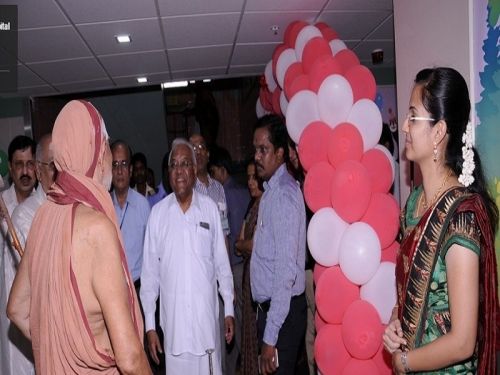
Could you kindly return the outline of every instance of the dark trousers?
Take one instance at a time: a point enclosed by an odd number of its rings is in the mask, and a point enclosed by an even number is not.
[[[295,374],[295,369],[299,351],[304,339],[307,321],[307,304],[304,292],[303,294],[296,296],[291,299],[289,312],[280,330],[276,347],[278,351],[278,356],[279,366],[275,374],[280,375],[291,375]],[[262,346],[264,333],[269,305],[268,303],[257,305],[257,331],[260,349]]]

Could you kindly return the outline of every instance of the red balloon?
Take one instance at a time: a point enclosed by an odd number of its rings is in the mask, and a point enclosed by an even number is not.
[[[315,25],[321,32],[323,36],[328,42],[334,39],[338,39],[339,38],[337,33],[325,23],[324,22],[320,22],[315,24]]]
[[[336,54],[335,57],[341,66],[344,73],[346,72],[352,67],[360,64],[360,62],[358,58],[355,53],[351,50],[347,49],[343,49]]]
[[[325,78],[333,74],[342,74],[342,68],[334,57],[330,55],[323,55],[317,58],[308,74],[310,79],[310,89],[315,92],[318,91]]]
[[[353,375],[366,374],[375,375],[379,374],[378,368],[373,360],[361,360],[352,358],[346,365],[341,375]]]
[[[273,112],[281,116],[282,114],[280,104],[280,95],[282,90],[278,87],[276,87],[276,88],[272,94],[272,102]]]
[[[346,122],[338,125],[333,129],[329,135],[328,144],[328,160],[335,168],[344,161],[347,160],[351,160],[360,161],[363,154],[363,139],[358,129],[352,124]]]
[[[392,375],[392,357],[390,353],[389,353],[385,350],[383,345],[381,345],[378,351],[372,359],[375,363],[381,375]],[[385,326],[383,326],[384,331],[385,330]]]
[[[328,24],[324,22],[317,22],[314,26],[320,30],[321,32],[323,29],[327,29],[330,28]]]
[[[309,79],[307,75],[303,74],[301,74],[296,77],[287,87],[285,84],[285,94],[289,102],[292,99],[294,95],[300,91],[309,89]]]
[[[314,212],[323,207],[330,207],[330,194],[332,177],[334,176],[334,169],[328,162],[319,162],[310,168],[306,176],[304,184],[304,192],[305,200],[309,208]]]
[[[319,332],[319,330],[328,324],[328,323],[323,320],[317,311],[315,313],[315,326],[316,332]]]
[[[314,37],[307,42],[304,48],[302,55],[302,63],[304,67],[304,71],[307,73],[310,73],[317,59],[322,56],[332,56],[332,52],[330,47],[327,41],[322,37]]]
[[[339,325],[326,325],[317,334],[314,347],[314,357],[318,367],[322,374],[326,375],[335,374],[340,374],[350,359],[350,356],[345,347],[342,340],[341,329]]]
[[[278,82],[276,76],[276,66],[278,59],[282,52],[288,48],[288,47],[286,44],[282,43],[275,48],[272,55],[272,70],[275,81]]]
[[[354,301],[359,300],[360,296],[359,287],[348,280],[341,271],[340,266],[333,266],[324,271],[318,281],[316,288],[315,297],[317,310],[324,321],[331,324],[341,324],[345,311]]]
[[[371,358],[376,354],[382,343],[382,339],[383,327],[376,309],[369,302],[362,300],[357,300],[350,305],[345,312],[342,323],[342,337],[347,350],[355,359],[367,359]]]
[[[327,161],[328,147],[328,141],[331,129],[328,125],[321,121],[317,121],[308,125],[303,131],[299,140],[298,149],[299,156],[302,167],[306,172],[314,164],[323,161]]]
[[[353,101],[355,102],[361,99],[365,98],[374,101],[376,94],[376,82],[374,77],[371,71],[366,67],[362,65],[357,65],[350,68],[345,72],[344,76],[349,82],[351,86],[353,93]]]
[[[291,64],[288,68],[285,73],[284,80],[284,86],[285,96],[287,92],[287,86],[289,90],[292,83],[297,77],[304,74],[302,62],[296,62]]]
[[[259,93],[259,98],[263,108],[270,113],[273,109],[272,104],[272,93],[266,88],[268,87],[261,87]]]
[[[284,43],[288,45],[290,49],[291,48],[295,48],[295,43],[298,35],[301,30],[306,26],[309,24],[303,21],[295,21],[291,23],[287,26],[287,27],[284,34]]]
[[[361,221],[370,225],[376,232],[383,250],[392,243],[393,243],[397,235],[399,228],[399,217],[400,211],[399,206],[395,198],[391,194],[379,193],[374,192],[366,212],[362,218]]]
[[[329,267],[322,266],[321,264],[317,263],[314,266],[313,276],[314,282],[316,285],[320,277],[325,270],[329,268]]]
[[[350,160],[346,160],[338,166],[331,181],[331,203],[337,214],[346,222],[351,223],[359,220],[365,213],[370,201],[372,193],[372,183],[368,172],[362,164],[356,161]]]
[[[384,152],[376,148],[374,148],[367,151],[362,157],[361,162],[368,172],[372,181],[373,192],[387,193],[391,187],[393,182],[393,169],[390,161]]]
[[[397,252],[400,248],[400,244],[396,241],[395,240],[392,244],[387,247],[382,249],[381,256],[381,262],[387,261],[389,262],[396,263]]]

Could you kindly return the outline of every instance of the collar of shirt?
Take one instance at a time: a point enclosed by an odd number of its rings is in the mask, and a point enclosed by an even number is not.
[[[115,190],[114,189],[111,193],[111,195],[112,201],[114,206],[117,206],[121,208],[117,199]],[[133,203],[131,199],[130,200],[131,193],[130,195],[131,188],[129,187],[127,191],[127,196],[126,198],[124,208],[126,204],[130,204],[133,205]]]
[[[286,167],[286,163],[283,163],[275,172],[269,180],[270,181],[264,181],[263,186],[265,191],[266,190],[271,189],[278,184],[280,178],[284,173],[288,173]]]

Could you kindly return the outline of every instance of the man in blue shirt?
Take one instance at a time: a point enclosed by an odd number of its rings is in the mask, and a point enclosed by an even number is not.
[[[146,198],[134,190],[129,186],[132,169],[130,161],[130,148],[125,142],[118,140],[111,145],[112,157],[112,181],[113,189],[111,196],[124,242],[127,263],[138,295],[139,293],[143,254],[143,250],[145,230],[150,212],[150,207]]]
[[[307,316],[307,307],[304,293],[305,283],[306,222],[304,201],[299,185],[288,172],[285,163],[288,157],[287,132],[282,118],[275,115],[267,115],[258,120],[254,135],[255,158],[257,173],[264,181],[264,193],[261,199],[250,267],[251,286],[253,299],[257,304],[257,323],[259,343],[261,344],[260,357],[261,374],[294,374],[299,348],[304,338]]]
[[[162,160],[162,180],[158,186],[157,184],[157,193],[147,198],[151,208],[165,197],[172,192],[169,181],[168,164],[168,159],[169,153],[166,153]]]

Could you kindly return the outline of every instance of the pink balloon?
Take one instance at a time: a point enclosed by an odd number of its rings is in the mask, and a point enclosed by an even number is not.
[[[360,292],[361,299],[370,303],[377,311],[383,324],[388,324],[392,314],[392,310],[396,303],[396,292],[395,269],[395,264],[390,262],[382,262],[373,277],[365,284],[361,287]]]
[[[312,25],[308,25],[301,29],[297,37],[295,45],[295,51],[297,60],[302,61],[303,57],[303,52],[306,45],[310,40],[316,37],[322,37],[321,32],[316,27]]]
[[[273,112],[281,116],[282,115],[281,111],[280,102],[280,98],[281,90],[277,85],[272,95],[272,102]]]
[[[264,109],[261,103],[260,98],[258,98],[256,102],[256,114],[257,118],[260,118],[269,113],[269,112]]]
[[[279,44],[274,50],[272,56],[272,71],[275,82],[278,83],[277,80],[276,71],[276,67],[278,59],[282,52],[288,48],[286,44]]]
[[[341,329],[339,325],[327,325],[318,332],[315,342],[314,349],[314,356],[318,367],[321,372],[326,375],[335,374],[340,374],[350,359],[350,356],[345,347],[342,340]]]
[[[272,60],[270,60],[267,64],[265,68],[264,76],[265,76],[266,83],[270,92],[274,92],[277,86],[277,84],[274,77],[272,69]]]
[[[385,248],[383,248],[381,255],[381,261],[385,262],[389,262],[396,263],[397,253],[400,247],[400,244],[396,241],[395,240],[392,244]]]
[[[285,74],[284,79],[284,87],[285,95],[289,101],[291,97],[290,92],[292,82],[298,77],[304,74],[302,63],[298,62],[295,62],[289,66]]]
[[[343,161],[350,160],[360,161],[363,154],[363,141],[360,133],[352,124],[346,123],[342,123],[338,125],[330,132],[328,140],[328,161],[335,167],[339,166]]]
[[[382,248],[389,246],[395,239],[399,230],[399,219],[400,211],[399,206],[395,198],[389,194],[374,192],[366,212],[360,221],[367,223],[374,229],[378,236]]]
[[[304,67],[304,71],[309,74],[311,72],[315,62],[319,57],[326,56],[333,56],[329,45],[327,41],[322,37],[315,37],[308,41],[304,48],[302,59],[302,63]]]
[[[298,151],[301,164],[305,171],[308,171],[312,165],[321,161],[327,161],[328,147],[328,141],[331,130],[328,125],[320,121],[316,121],[308,125],[304,130],[299,140]]]
[[[368,171],[372,184],[373,192],[387,193],[390,189],[392,185],[394,177],[391,163],[384,152],[378,149],[374,148],[364,153],[361,159],[361,163]]]
[[[314,62],[308,74],[310,79],[310,89],[315,92],[318,92],[319,89],[324,80],[329,76],[335,74],[342,74],[342,68],[338,63],[333,56],[329,55],[322,55]]]
[[[284,89],[284,79],[286,72],[291,65],[297,61],[296,57],[295,52],[291,47],[281,52],[277,60],[275,73],[276,77],[276,81],[281,88]]]
[[[288,100],[292,99],[294,95],[301,91],[308,90],[309,92],[309,85],[310,85],[308,76],[304,74],[300,74],[302,75],[297,76],[288,87],[288,89],[285,85],[285,93]]]
[[[375,375],[379,374],[377,366],[373,360],[361,360],[353,358],[347,363],[341,375],[353,375],[366,374]]]
[[[355,53],[351,50],[347,49],[343,49],[338,52],[334,55],[341,66],[343,70],[344,74],[346,72],[352,67],[360,64],[360,62],[358,58]]]
[[[297,37],[300,31],[306,26],[308,26],[308,23],[301,21],[297,20],[290,23],[285,30],[284,37],[284,43],[288,45],[290,48],[294,48]]]
[[[325,270],[329,268],[329,267],[322,266],[321,264],[316,263],[314,266],[313,275],[313,280],[316,285],[320,277]]]
[[[334,56],[339,52],[343,50],[347,49],[347,47],[345,43],[342,40],[338,39],[334,39],[329,42],[330,47],[332,51],[333,56]]]
[[[319,332],[319,330],[328,324],[328,323],[323,320],[317,311],[316,310],[314,320],[315,318],[315,324],[316,332]]]
[[[374,307],[368,302],[361,300],[357,300],[350,305],[345,312],[342,324],[342,337],[347,350],[354,358],[362,360],[372,358],[377,352],[382,343],[382,338],[383,328],[378,314]],[[358,374],[363,373],[367,372],[358,372]]]
[[[365,213],[371,199],[372,191],[372,183],[367,170],[361,163],[351,160],[347,160],[338,165],[331,182],[331,202],[332,206],[340,217],[346,222],[351,223],[359,220]]]
[[[357,222],[350,225],[345,231],[341,239],[339,257],[339,263],[342,271],[347,278],[353,283],[357,285],[362,285],[367,283],[375,274],[379,266],[381,257],[381,252],[380,243],[374,230],[368,224],[361,222]]]
[[[319,162],[310,168],[306,176],[304,184],[304,194],[306,202],[311,211],[315,212],[321,208],[330,206],[330,197],[331,181],[334,174],[334,168],[326,162]]]
[[[284,91],[282,89],[280,96],[280,104],[281,112],[282,114],[286,114],[287,109],[288,105],[288,101],[286,98]]]
[[[318,106],[321,119],[323,121],[333,128],[340,123],[346,121],[353,105],[353,99],[352,90],[349,83],[342,75],[335,74],[326,78],[321,85],[318,91]]]
[[[351,283],[343,274],[339,266],[333,266],[324,271],[319,280],[316,287],[315,297],[317,309],[322,319],[328,323],[333,324],[341,324],[345,313],[347,309],[354,301],[359,300],[360,296],[359,287]]]
[[[350,68],[345,72],[344,76],[349,82],[353,90],[354,102],[358,101],[360,99],[369,99],[373,101],[376,95],[376,82],[374,77],[370,70],[366,67],[362,65],[355,65]]]
[[[382,119],[380,111],[376,104],[372,101],[367,99],[361,99],[353,104],[350,112],[347,118],[347,121],[355,125],[358,129],[363,137],[364,151],[366,151],[378,144],[382,131]]]
[[[294,95],[288,104],[286,115],[286,126],[291,139],[297,144],[299,141],[302,133],[306,126],[315,121],[319,121],[319,113],[317,95],[313,92],[309,90],[302,90]]]
[[[392,375],[392,357],[390,353],[389,353],[385,350],[383,345],[381,345],[375,356],[372,359],[375,363],[376,364],[380,374],[383,375]],[[385,330],[385,326],[383,326],[384,331]]]
[[[268,87],[261,87],[259,93],[260,102],[265,110],[269,112],[273,110],[272,105],[272,93],[266,88]]]

